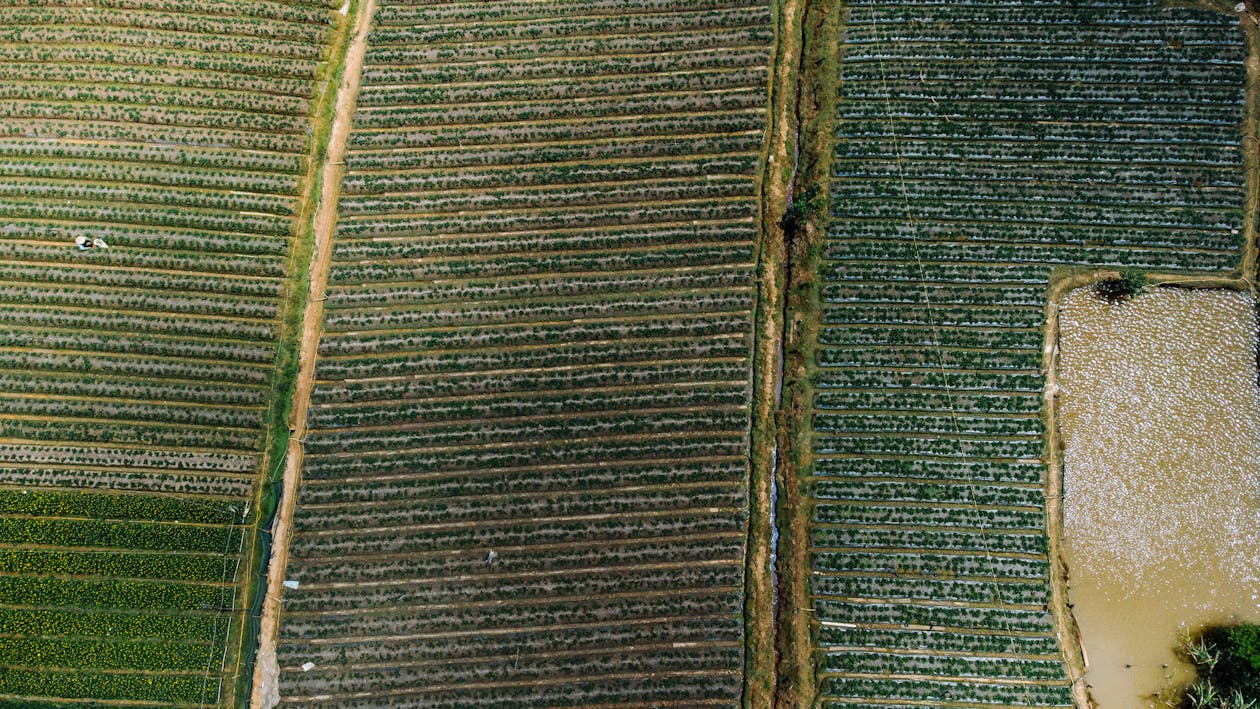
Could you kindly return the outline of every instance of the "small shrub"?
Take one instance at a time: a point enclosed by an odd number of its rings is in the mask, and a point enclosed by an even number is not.
[[[1187,690],[1181,706],[1187,709],[1260,709],[1260,625],[1244,623],[1239,625],[1210,628],[1185,646],[1184,653],[1197,669],[1200,676]]]
[[[1147,284],[1146,274],[1137,269],[1125,269],[1118,278],[1110,278],[1096,281],[1093,287],[1095,296],[1109,303],[1119,303],[1127,300],[1141,291]]]

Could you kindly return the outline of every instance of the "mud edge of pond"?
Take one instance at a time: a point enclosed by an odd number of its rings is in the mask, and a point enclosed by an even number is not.
[[[1073,702],[1078,709],[1096,709],[1098,705],[1090,693],[1084,678],[1087,668],[1079,627],[1069,604],[1068,590],[1070,571],[1062,548],[1064,511],[1063,489],[1064,477],[1064,443],[1058,426],[1059,410],[1059,374],[1060,307],[1062,300],[1070,291],[1091,285],[1098,280],[1121,276],[1118,271],[1100,270],[1083,273],[1072,273],[1052,279],[1047,298],[1043,348],[1043,416],[1046,433],[1046,518],[1051,594],[1050,608],[1071,687]],[[1253,292],[1254,279],[1242,277],[1206,277],[1171,274],[1149,273],[1148,279],[1151,286],[1196,289],[1230,290]],[[1250,253],[1253,242],[1249,241],[1246,253]],[[1248,263],[1244,253],[1244,264]]]
[[[1084,676],[1087,669],[1079,628],[1068,601],[1068,568],[1062,549],[1063,521],[1063,460],[1064,446],[1058,426],[1059,400],[1058,368],[1059,360],[1059,310],[1062,299],[1069,291],[1090,285],[1101,275],[1091,272],[1073,274],[1051,282],[1046,304],[1043,349],[1043,413],[1046,435],[1045,464],[1046,523],[1051,591],[1050,608],[1067,672],[1074,705],[1079,709],[1093,709],[1098,706],[1090,694]]]

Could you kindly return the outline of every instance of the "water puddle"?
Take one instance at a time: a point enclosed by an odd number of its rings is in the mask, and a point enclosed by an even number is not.
[[[1060,430],[1064,444],[1064,553],[1069,569],[1069,599],[1080,629],[1088,665],[1085,679],[1101,709],[1134,709],[1165,706],[1158,695],[1171,696],[1194,672],[1173,653],[1181,637],[1206,625],[1236,619],[1260,620],[1260,388],[1256,387],[1256,305],[1248,294],[1212,290],[1153,289],[1121,305],[1107,304],[1084,287],[1065,296],[1060,313]]]

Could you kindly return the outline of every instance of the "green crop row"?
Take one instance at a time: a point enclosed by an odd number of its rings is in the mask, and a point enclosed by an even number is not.
[[[182,522],[208,524],[229,524],[241,521],[241,502],[208,498],[139,495],[129,494],[98,494],[76,491],[17,489],[0,489],[0,514],[99,519],[142,520],[156,522]]]

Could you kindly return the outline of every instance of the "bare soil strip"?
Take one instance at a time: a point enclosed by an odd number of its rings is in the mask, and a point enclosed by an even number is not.
[[[333,231],[336,223],[338,193],[349,131],[357,98],[370,21],[376,6],[375,0],[364,0],[358,7],[353,38],[346,55],[322,177],[322,191],[314,225],[315,247],[309,272],[310,289],[303,318],[303,327],[299,351],[299,368],[290,415],[290,437],[287,450],[279,510],[273,529],[273,545],[261,622],[260,640],[250,706],[267,709],[279,703],[279,671],[275,654],[290,534],[303,461],[302,439],[306,432],[307,411],[314,382],[315,368],[324,310],[323,303],[332,254]]]

